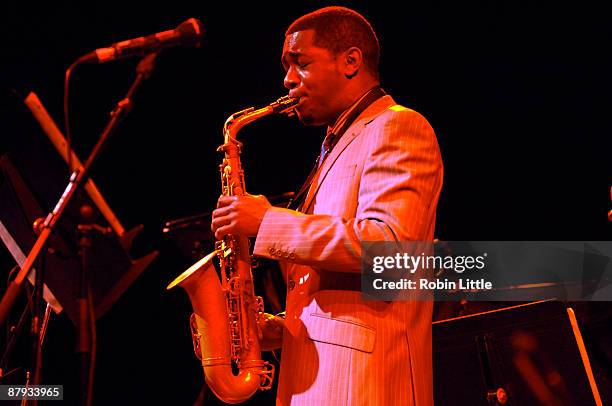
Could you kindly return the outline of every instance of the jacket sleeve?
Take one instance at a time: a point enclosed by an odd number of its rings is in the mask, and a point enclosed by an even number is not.
[[[379,131],[372,127],[368,128],[365,152],[366,156],[359,187],[356,217],[349,219],[323,214],[305,214],[290,210],[274,207],[268,210],[261,224],[256,240],[254,250],[255,255],[284,260],[325,270],[345,272],[361,272],[361,241],[432,240],[437,202],[442,183],[443,170],[438,144],[433,130],[425,118],[415,111],[397,106],[384,113],[367,126],[379,126]]]

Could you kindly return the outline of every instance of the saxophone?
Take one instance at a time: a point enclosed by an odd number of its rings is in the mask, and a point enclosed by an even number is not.
[[[258,390],[271,389],[274,376],[274,366],[262,360],[259,341],[262,335],[257,322],[263,315],[263,298],[254,294],[248,238],[240,235],[227,235],[215,243],[215,250],[194,264],[168,285],[167,289],[179,286],[186,290],[194,311],[189,319],[194,349],[197,358],[201,360],[207,384],[218,398],[226,403],[235,404],[246,401]],[[222,196],[246,195],[244,177],[240,159],[241,144],[235,137],[243,127],[259,119],[272,114],[283,114],[292,115],[299,99],[285,96],[259,110],[252,107],[233,114],[226,120],[223,131],[224,143],[216,150],[224,154],[220,169]],[[221,277],[217,276],[213,263],[215,257],[219,259]],[[237,369],[238,373],[234,374],[233,369]]]

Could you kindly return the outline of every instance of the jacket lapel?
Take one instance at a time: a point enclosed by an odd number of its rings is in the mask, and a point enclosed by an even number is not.
[[[353,124],[347,129],[320,168],[308,192],[302,211],[308,213],[311,205],[322,183],[340,155],[363,130],[370,122],[388,108],[396,104],[391,96],[386,95],[376,101],[360,114]]]

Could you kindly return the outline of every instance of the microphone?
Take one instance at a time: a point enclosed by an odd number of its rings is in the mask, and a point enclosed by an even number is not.
[[[174,29],[115,43],[105,48],[99,48],[94,51],[84,55],[77,60],[77,63],[96,63],[98,64],[134,56],[140,56],[169,47],[180,46],[199,47],[204,34],[204,28],[202,22],[195,18],[190,18]]]

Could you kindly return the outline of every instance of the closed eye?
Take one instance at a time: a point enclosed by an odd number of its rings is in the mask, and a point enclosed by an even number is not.
[[[298,67],[301,69],[305,68],[311,64],[311,61],[309,60],[305,60],[299,59],[297,62]]]

